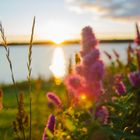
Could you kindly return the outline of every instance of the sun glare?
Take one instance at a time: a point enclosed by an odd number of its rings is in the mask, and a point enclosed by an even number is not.
[[[63,49],[60,47],[56,47],[53,54],[52,62],[49,68],[50,68],[50,69],[54,76],[57,80],[58,82],[58,79],[62,79],[64,76],[66,71],[64,70],[66,69],[65,66],[65,59]]]
[[[54,36],[53,36],[52,40],[55,44],[60,45],[64,40],[63,36],[61,39],[61,36],[57,35],[56,35]]]
[[[47,28],[47,31],[46,31],[48,35],[47,38],[47,39],[52,41],[58,45],[62,43],[64,41],[69,39],[70,37],[68,32],[66,31],[68,31],[68,27],[66,26],[67,24],[63,22],[52,20],[54,21],[49,21],[47,25],[46,24]]]
[[[82,94],[81,97],[82,100],[85,100],[86,99],[86,95],[84,94]]]

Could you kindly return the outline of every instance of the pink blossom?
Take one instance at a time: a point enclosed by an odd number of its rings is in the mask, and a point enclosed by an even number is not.
[[[48,128],[53,135],[55,128],[55,120],[56,122],[55,116],[51,114],[48,119],[48,121],[46,126],[44,130],[43,137],[42,135],[42,140],[47,140],[47,136],[46,131]]]
[[[84,28],[83,29],[81,34],[82,36],[82,38],[81,45],[82,43],[81,48],[81,54],[84,55],[92,50],[90,49],[96,47],[96,46],[98,43],[98,42],[93,32],[92,33],[92,28],[88,26]]]
[[[65,82],[67,87],[70,92],[73,92],[73,94],[75,98],[79,97],[83,94],[86,94],[86,96],[89,100],[93,100],[97,101],[99,97],[103,92],[102,81],[104,74],[104,64],[100,59],[100,53],[96,46],[98,42],[93,32],[92,31],[91,27],[85,27],[82,31],[81,51],[81,62],[75,66],[74,73],[74,75],[66,77],[66,82]]]
[[[138,87],[136,88],[140,87],[140,72],[139,71],[137,72],[133,72],[129,73],[128,77],[130,82],[131,83],[133,87]]]
[[[77,74],[78,74],[84,78],[85,80],[93,82],[94,81],[98,80],[102,80],[104,75],[104,65],[102,61],[100,60],[96,60],[96,61],[92,63],[92,64],[88,66],[89,65],[83,65],[85,64],[81,65],[77,65],[75,69]]]
[[[54,133],[55,125],[55,116],[51,114],[49,117],[47,124],[47,128],[53,133]]]
[[[61,106],[62,103],[60,99],[56,94],[52,92],[48,92],[46,95],[49,101],[50,101],[57,106]]]
[[[79,76],[75,75],[72,75],[68,76],[65,80],[65,84],[69,90],[73,91],[73,92],[79,88],[80,86],[81,88],[81,80]]]
[[[96,48],[91,49],[91,52],[90,52],[83,57],[82,60],[83,61],[83,65],[89,65],[93,64],[96,60],[98,60],[100,56],[100,53],[98,49]]]
[[[100,123],[106,125],[108,122],[109,113],[107,108],[104,106],[100,107],[99,106],[96,110],[96,114],[95,115],[96,119],[98,119]]]
[[[75,94],[75,97],[79,97],[78,98],[83,94],[85,94],[88,100],[93,101],[93,99],[96,103],[102,94],[104,90],[103,89],[102,82],[96,81],[92,83],[86,82],[87,81],[83,82],[82,86],[77,90],[77,94]]]
[[[115,84],[115,90],[118,95],[124,95],[122,94],[126,93],[126,89],[124,83],[121,81]]]
[[[96,81],[91,84],[92,85],[87,84],[87,88],[89,88],[87,90],[90,98],[96,100],[94,101],[98,101],[101,95],[102,95],[104,90],[103,89],[102,82],[100,81]]]
[[[89,72],[88,70],[85,78],[88,80],[94,81],[98,81],[99,79],[99,81],[103,79],[104,73],[104,65],[102,61],[100,60],[97,61],[90,66],[92,67],[89,67]]]
[[[81,76],[85,75],[84,74],[84,69],[83,65],[79,64],[78,63],[75,67],[75,70],[74,70],[76,74],[80,75]]]

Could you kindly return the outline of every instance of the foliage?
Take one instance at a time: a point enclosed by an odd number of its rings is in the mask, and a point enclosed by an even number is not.
[[[29,73],[27,82],[15,83],[13,72],[11,71],[14,85],[1,85],[0,96],[0,136],[3,140],[26,139],[31,138],[34,140],[42,139],[43,140],[108,140],[140,140],[140,72],[140,55],[139,46],[133,50],[129,44],[127,52],[128,60],[127,64],[123,64],[120,60],[120,57],[116,50],[113,50],[116,58],[113,62],[112,56],[108,52],[104,52],[110,61],[112,63],[108,66],[104,66],[104,64],[100,57],[100,52],[97,47],[98,41],[95,36],[90,27],[85,27],[82,31],[82,44],[80,54],[76,54],[76,64],[73,70],[71,67],[71,61],[69,68],[69,74],[64,81],[65,82],[58,85],[55,84],[53,79],[46,81],[41,77],[36,80],[31,79],[31,46],[30,46],[28,67]],[[9,56],[9,49],[7,48],[4,33],[1,25],[1,31],[7,56],[10,66],[12,63]],[[31,100],[29,100],[28,92],[28,86],[32,87],[32,109],[31,106]],[[136,24],[137,34],[136,43],[139,45],[140,36],[138,28]],[[31,121],[29,121],[30,125],[28,125],[28,118],[29,120],[28,112],[32,111],[32,117],[30,117]],[[15,93],[14,87],[16,86],[16,92],[17,98],[12,98]],[[18,104],[15,103],[18,98]]]

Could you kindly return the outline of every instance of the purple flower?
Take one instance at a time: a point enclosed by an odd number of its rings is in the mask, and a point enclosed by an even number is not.
[[[98,42],[96,38],[94,33],[93,32],[91,27],[87,26],[88,27],[83,28],[81,35],[82,35],[82,39],[81,44],[82,44],[81,53],[83,55],[88,54],[86,53],[90,52],[91,49],[97,47],[95,46],[99,43]]]
[[[80,86],[81,88],[81,81],[79,76],[75,75],[71,75],[67,77],[65,81],[65,84],[69,90],[74,91],[78,89]]]
[[[96,81],[92,83],[90,82],[85,81],[85,83],[83,83],[82,87],[81,85],[81,89],[80,87],[78,91],[79,93],[78,94],[79,96],[84,93],[86,93],[87,98],[92,101],[94,100],[96,103],[98,101],[104,90],[103,89],[102,82],[100,81]]]
[[[55,125],[55,116],[51,114],[49,117],[47,124],[47,128],[53,133],[54,133]]]
[[[103,61],[100,60],[100,52],[97,48],[98,41],[97,40],[94,33],[92,32],[92,28],[88,26],[84,28],[83,29],[81,34],[82,36],[81,45],[81,49],[80,53],[81,55],[81,59],[80,63],[76,65],[72,75],[67,77],[65,83],[69,92],[70,93],[74,96],[71,97],[77,98],[86,96],[86,99],[89,100],[93,101],[98,101],[99,98],[98,98],[103,92],[102,80],[104,75],[104,65]]]
[[[46,95],[49,101],[50,101],[57,106],[60,107],[62,103],[60,99],[56,94],[52,92],[48,92]]]
[[[124,95],[122,94],[126,93],[126,88],[123,82],[121,81],[115,84],[115,90],[118,95]]]
[[[44,130],[43,137],[42,135],[42,140],[47,140],[47,135],[46,132],[48,128],[53,135],[55,128],[55,123],[56,119],[55,121],[55,116],[51,114],[49,117],[47,124]]]
[[[84,74],[84,68],[82,64],[79,64],[75,66],[75,73],[81,76],[85,75]]]
[[[102,79],[104,75],[104,65],[102,61],[100,60],[96,61],[94,64],[93,63],[89,69],[89,71],[87,71],[86,76],[87,80],[95,81],[99,81],[102,80]]]
[[[108,123],[108,119],[109,115],[108,109],[104,106],[97,108],[96,111],[95,115],[96,119],[98,119],[100,123],[105,125],[106,124]]]
[[[98,49],[96,48],[94,48],[90,51],[92,52],[90,52],[83,57],[82,59],[83,65],[89,65],[93,64],[96,60],[98,60],[100,56],[100,53]]]
[[[128,77],[130,82],[133,87],[138,87],[136,88],[140,87],[140,72],[139,71],[137,72],[133,72],[129,73]]]

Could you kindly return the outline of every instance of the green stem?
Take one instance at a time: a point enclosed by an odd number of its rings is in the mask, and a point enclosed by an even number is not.
[[[30,114],[30,124],[29,139],[31,140],[32,138],[32,105],[31,90],[31,69],[32,71],[31,67],[32,57],[32,52],[33,38],[34,33],[35,21],[35,16],[33,20],[32,31],[30,41],[30,43],[28,55],[28,61],[27,65],[28,71],[28,76],[29,90],[29,102],[30,106],[29,104]]]
[[[3,42],[3,46],[6,52],[6,57],[8,61],[10,67],[12,82],[13,82],[15,93],[18,106],[19,104],[19,102],[17,92],[17,88],[14,76],[12,63],[10,57],[10,50],[7,44],[6,38],[5,35],[4,30],[1,23],[0,24],[0,29],[1,35]],[[22,131],[23,129],[22,133],[23,131],[23,136],[24,140],[26,139],[24,129],[23,124],[21,121]]]

